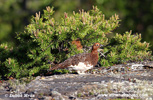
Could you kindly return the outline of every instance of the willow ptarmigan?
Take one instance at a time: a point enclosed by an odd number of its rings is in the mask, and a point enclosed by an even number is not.
[[[102,45],[99,43],[95,43],[92,47],[92,49],[90,53],[84,53],[75,55],[69,58],[63,62],[59,64],[58,64],[51,68],[51,70],[60,69],[66,68],[70,68],[76,71],[77,71],[78,74],[84,74],[85,70],[86,72],[87,70],[92,68],[97,64],[99,56],[98,53],[97,49],[98,50]]]

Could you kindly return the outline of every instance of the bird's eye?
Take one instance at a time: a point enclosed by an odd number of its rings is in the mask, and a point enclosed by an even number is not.
[[[95,45],[98,46],[99,46],[99,44]]]

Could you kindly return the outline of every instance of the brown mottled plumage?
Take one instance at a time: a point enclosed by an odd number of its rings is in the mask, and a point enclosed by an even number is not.
[[[51,70],[59,69],[68,68],[70,67],[71,68],[77,71],[78,73],[83,72],[89,69],[90,69],[96,65],[98,61],[99,56],[98,55],[98,51],[97,51],[100,46],[101,46],[100,43],[95,43],[92,47],[92,49],[90,53],[84,53],[75,55],[69,58],[63,62],[54,66]]]

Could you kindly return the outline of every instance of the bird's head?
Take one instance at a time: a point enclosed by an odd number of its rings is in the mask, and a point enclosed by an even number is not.
[[[100,48],[101,47],[102,47],[104,46],[99,43],[95,43],[92,48],[94,50],[96,50]]]
[[[92,47],[92,52],[97,52],[97,50],[101,47],[102,47],[104,46],[99,43],[95,43]]]

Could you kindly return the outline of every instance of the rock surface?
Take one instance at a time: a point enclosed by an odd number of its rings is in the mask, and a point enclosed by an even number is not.
[[[153,98],[153,62],[140,62],[138,63],[131,63],[115,65],[107,68],[99,67],[101,68],[95,68],[89,71],[85,75],[71,74],[54,75],[48,76],[37,76],[34,80],[27,84],[26,84],[14,79],[0,83],[0,100],[105,100],[118,98],[135,99],[133,98],[139,99],[146,100],[144,99],[152,100]]]

